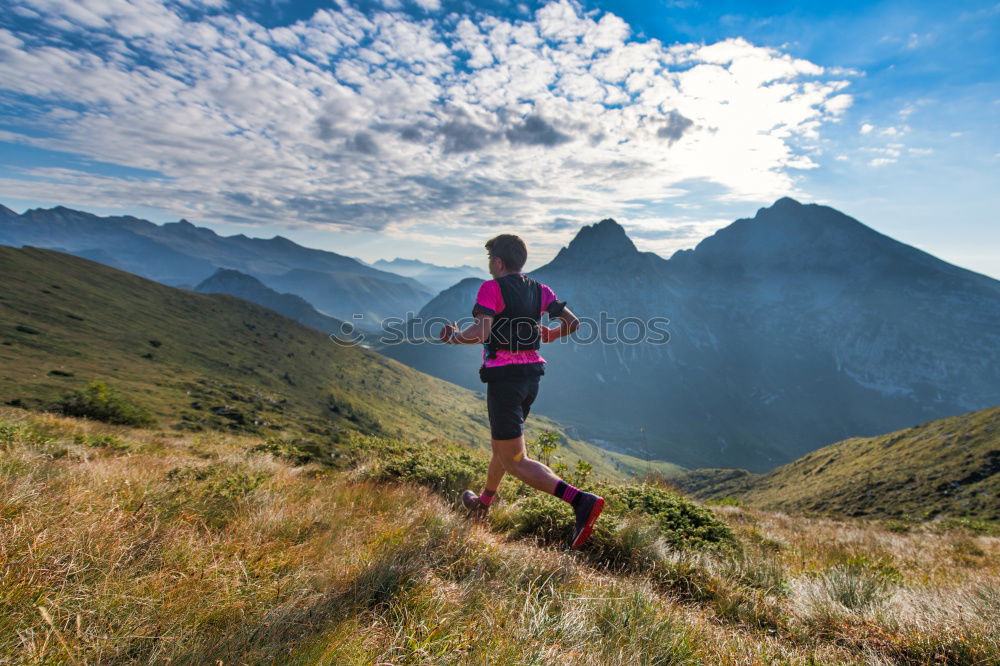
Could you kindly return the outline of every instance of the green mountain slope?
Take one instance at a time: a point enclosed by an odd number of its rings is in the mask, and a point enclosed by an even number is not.
[[[486,447],[490,438],[483,395],[436,379],[368,350],[339,345],[321,333],[254,304],[226,295],[206,295],[180,290],[71,255],[43,249],[0,247],[0,401],[39,409],[68,391],[94,380],[107,381],[156,414],[162,424],[178,429],[224,429],[266,436],[324,441],[351,430],[425,441],[434,437]],[[579,456],[588,460],[599,474],[615,475],[648,469],[671,475],[679,470],[673,465],[648,463],[603,451],[587,443],[563,438],[561,451],[571,466]],[[558,423],[539,415],[532,415],[529,439],[543,429],[562,430]]]
[[[679,486],[698,497],[709,499],[736,497],[754,506],[769,509],[862,515],[928,518],[939,516],[969,517],[995,520],[1000,519],[1000,406],[937,420],[906,429],[870,438],[851,438],[820,449],[764,475],[752,475],[743,470],[696,470],[676,480]]]

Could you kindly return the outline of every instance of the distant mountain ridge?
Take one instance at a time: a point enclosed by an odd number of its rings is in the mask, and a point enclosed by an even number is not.
[[[489,278],[488,274],[482,269],[466,265],[454,267],[440,266],[414,259],[396,258],[390,261],[380,259],[370,265],[376,268],[411,278],[425,285],[433,292],[437,293],[466,278],[473,277],[484,280]]]
[[[434,295],[416,280],[368,266],[354,259],[329,251],[307,248],[279,235],[269,239],[251,238],[241,234],[224,237],[207,228],[196,226],[186,220],[159,225],[131,216],[101,217],[59,206],[51,209],[31,209],[20,215],[5,208],[6,213],[0,214],[0,245],[33,246],[65,251],[173,286],[199,284],[220,268],[236,270],[255,277],[271,287],[280,282],[284,289],[310,300],[303,291],[317,291],[301,281],[301,274],[289,276],[290,271],[310,271],[322,281],[327,292],[323,304],[313,303],[319,310],[341,319],[352,320],[354,313],[365,312],[369,319],[361,323],[375,327],[384,316],[402,316],[407,310],[414,311]],[[357,310],[358,289],[364,292],[366,310]]]
[[[346,336],[352,329],[348,324],[335,318],[326,316],[319,312],[306,300],[293,294],[281,293],[271,289],[255,278],[231,269],[218,269],[214,274],[196,286],[194,290],[203,294],[224,293],[255,303],[329,335]]]
[[[763,472],[832,442],[855,436],[871,436],[911,424],[1000,404],[1000,281],[949,264],[890,238],[833,209],[784,198],[747,219],[738,220],[669,259],[636,249],[621,226],[609,219],[586,227],[550,262],[529,274],[550,286],[579,315],[597,320],[602,311],[614,319],[666,317],[671,338],[667,344],[585,344],[571,341],[543,346],[548,387],[538,398],[539,407],[580,429],[588,438],[641,455],[645,451],[690,467],[740,467]],[[479,349],[451,350],[427,344],[387,346],[382,352],[427,372],[470,387],[478,384]],[[478,282],[469,280],[440,293],[420,311],[421,318],[468,318]]]

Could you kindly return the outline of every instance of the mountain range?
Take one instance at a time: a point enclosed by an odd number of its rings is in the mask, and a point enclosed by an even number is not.
[[[876,435],[918,423],[1000,404],[1000,281],[952,265],[884,235],[833,208],[784,199],[703,239],[694,249],[678,251],[668,259],[637,249],[621,225],[610,219],[585,227],[552,261],[529,274],[552,287],[577,315],[594,320],[661,317],[669,320],[667,344],[585,341],[585,327],[571,338],[542,348],[548,367],[537,407],[576,427],[576,434],[613,449],[670,460],[689,467],[738,467],[764,472],[830,443],[852,437]],[[478,384],[479,349],[415,343],[386,345],[379,351],[424,371],[471,388]],[[468,278],[441,293],[421,309],[419,318],[468,319],[479,282]]]
[[[353,332],[352,326],[338,319],[324,315],[315,309],[309,302],[297,295],[286,293],[280,293],[268,287],[254,277],[229,269],[218,269],[214,274],[197,285],[194,290],[200,293],[211,294],[226,294],[255,303],[329,335],[346,335]]]
[[[428,288],[416,280],[369,266],[355,259],[332,252],[304,247],[282,236],[269,239],[251,238],[244,235],[220,236],[210,229],[196,226],[186,220],[160,225],[131,216],[102,217],[60,206],[50,209],[31,209],[19,215],[5,207],[0,207],[0,245],[40,247],[64,251],[173,286],[196,286],[221,268],[235,270],[253,276],[271,288],[305,297],[324,314],[375,329],[383,318],[416,310],[434,295]]]
[[[764,472],[832,442],[895,430],[909,425],[1000,404],[1000,284],[894,240],[833,209],[785,198],[716,232],[692,249],[676,252],[668,259],[637,249],[623,227],[610,218],[585,227],[548,263],[530,274],[549,285],[586,321],[624,322],[618,333],[635,333],[635,322],[658,318],[670,336],[666,343],[588,340],[592,327],[542,349],[549,365],[536,408],[557,417],[572,435],[630,455],[671,460],[687,467],[737,467]],[[100,217],[62,207],[19,214],[0,206],[0,244],[55,247],[168,284],[195,285],[199,291],[226,292],[255,302],[327,333],[349,324],[375,331],[380,320],[414,311],[432,296],[419,281],[331,252],[305,248],[283,238],[224,237],[184,221],[160,225],[132,217]],[[439,378],[479,391],[480,349],[418,342],[379,345],[380,352]],[[418,309],[420,318],[467,319],[482,275],[461,279]],[[416,275],[441,267],[398,258],[378,265]]]
[[[381,259],[369,265],[380,270],[391,272],[414,279],[431,289],[436,294],[463,279],[472,277],[481,280],[489,279],[489,275],[483,269],[465,265],[454,267],[440,266],[414,259],[397,258],[390,261]]]
[[[66,253],[42,249],[0,247],[0,403],[44,410],[69,391],[99,380],[117,389],[154,414],[160,426],[182,431],[222,430],[292,441],[300,438],[330,443],[349,430],[423,443],[432,439],[488,447],[489,432],[484,395],[434,378],[360,346],[337,344],[324,333],[259,305],[225,294],[205,294],[171,287]],[[533,439],[544,429],[559,433],[559,450],[568,465],[584,458],[598,474],[619,478],[649,470],[672,476],[681,471],[674,465],[640,460],[604,450],[565,434],[565,427],[540,413],[533,413],[528,434]],[[245,278],[225,273],[215,275],[214,283],[246,282]]]

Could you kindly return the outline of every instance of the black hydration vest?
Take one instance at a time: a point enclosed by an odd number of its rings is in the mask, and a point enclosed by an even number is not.
[[[522,274],[509,274],[497,279],[505,308],[495,315],[488,339],[484,344],[487,353],[486,358],[494,359],[498,350],[518,351],[539,350],[541,341],[540,330],[542,312],[541,307],[542,297],[540,283]],[[482,381],[514,374],[543,374],[542,363],[522,365],[530,366],[517,368],[506,366],[479,369]]]

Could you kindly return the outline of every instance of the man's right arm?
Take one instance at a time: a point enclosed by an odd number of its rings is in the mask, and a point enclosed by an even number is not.
[[[485,342],[489,337],[490,331],[492,327],[493,316],[480,313],[475,317],[475,322],[463,330],[458,330],[454,322],[448,325],[442,330],[441,337],[442,341],[449,344],[477,344]]]
[[[579,320],[573,312],[567,307],[563,307],[560,312],[556,317],[559,321],[558,325],[550,328],[542,327],[541,336],[543,342],[551,342],[563,336],[572,334],[579,326]]]

